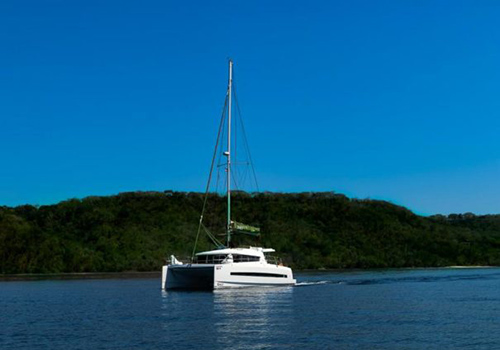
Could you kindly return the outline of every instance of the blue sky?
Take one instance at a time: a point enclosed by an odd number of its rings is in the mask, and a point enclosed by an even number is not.
[[[140,190],[167,190],[200,191],[204,188],[227,81],[227,57],[234,58],[239,99],[261,189],[273,191],[336,191],[352,197],[385,199],[422,214],[465,212],[500,213],[500,25],[500,3],[493,1],[149,1],[4,1],[0,2],[0,153],[2,161],[0,176],[0,205],[49,204],[70,198]]]

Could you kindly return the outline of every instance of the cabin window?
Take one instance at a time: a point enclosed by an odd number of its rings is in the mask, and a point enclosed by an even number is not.
[[[195,256],[194,263],[197,264],[219,264],[223,262],[227,258],[227,254],[221,254],[219,255],[205,255]],[[246,262],[256,262],[260,261],[260,257],[256,256],[240,254],[232,254],[233,258],[233,262],[237,263]]]
[[[223,260],[228,256],[226,255],[199,255],[201,256],[196,256],[194,260],[194,263],[199,264],[219,264],[223,262]]]
[[[239,254],[233,254],[233,260],[235,263],[244,262],[256,262],[260,261],[260,257],[256,256],[247,255]]]

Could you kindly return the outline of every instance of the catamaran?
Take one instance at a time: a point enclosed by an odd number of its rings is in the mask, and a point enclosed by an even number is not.
[[[161,283],[162,289],[199,289],[204,290],[257,286],[289,286],[297,284],[291,268],[284,266],[276,258],[273,262],[267,255],[276,251],[272,248],[252,247],[233,247],[232,240],[232,235],[238,233],[245,233],[255,236],[260,234],[259,228],[234,221],[231,216],[231,184],[232,180],[231,143],[231,119],[233,88],[233,62],[229,59],[229,76],[224,111],[227,106],[227,150],[222,153],[226,159],[225,165],[227,201],[226,244],[221,244],[205,227],[203,223],[205,209],[215,158],[215,152],[213,159],[206,192],[193,254],[189,262],[182,262],[172,255],[170,257],[170,263],[162,267],[162,279]],[[201,229],[205,229],[206,233],[216,245],[217,249],[195,253],[196,245]],[[225,114],[223,112],[216,149],[224,122]]]

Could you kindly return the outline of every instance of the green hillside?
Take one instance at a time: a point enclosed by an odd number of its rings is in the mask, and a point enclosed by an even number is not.
[[[275,248],[286,263],[295,268],[343,268],[416,267],[460,265],[500,265],[500,215],[476,216],[472,214],[424,217],[416,215],[404,208],[384,201],[350,199],[343,195],[331,193],[260,193],[256,194],[236,193],[233,206],[233,215],[238,221],[261,227],[262,235],[260,242],[244,237],[234,237],[241,244],[250,244]],[[0,274],[27,273],[130,271],[159,270],[169,254],[184,258],[191,255],[203,199],[203,194],[165,191],[127,193],[106,197],[89,197],[82,200],[73,199],[49,206],[0,207]],[[223,229],[225,204],[225,198],[211,194],[210,203],[214,203],[212,212],[206,220]],[[203,235],[197,250],[213,248]]]

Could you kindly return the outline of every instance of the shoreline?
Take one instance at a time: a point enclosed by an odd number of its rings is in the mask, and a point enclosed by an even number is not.
[[[127,272],[95,272],[73,273],[61,273],[39,274],[6,274],[4,275],[0,274],[0,282],[9,281],[27,281],[50,280],[73,280],[96,279],[125,279],[158,278],[161,276],[161,271],[150,271],[142,272],[131,271]]]
[[[126,272],[94,272],[72,273],[60,273],[38,274],[0,274],[0,282],[19,281],[31,281],[54,280],[74,280],[97,279],[136,279],[161,278],[161,271],[146,271],[142,272],[136,271],[128,271]],[[294,270],[295,273],[319,273],[334,272],[341,273],[351,271],[363,271],[386,270],[421,270],[444,269],[477,269],[498,268],[498,266],[478,265],[463,266],[459,265],[454,266],[434,267],[416,267],[388,268],[373,268],[361,269],[357,268],[347,269],[312,269]]]

